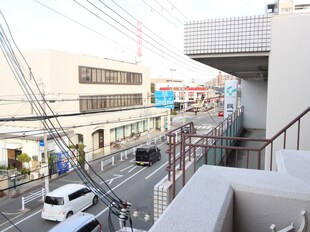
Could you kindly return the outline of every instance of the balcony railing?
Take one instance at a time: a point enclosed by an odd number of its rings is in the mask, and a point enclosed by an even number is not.
[[[241,108],[205,135],[201,135],[193,133],[186,134],[182,132],[183,127],[190,125],[191,129],[195,126],[191,123],[186,124],[167,133],[167,137],[170,145],[167,151],[169,155],[168,165],[167,169],[168,173],[168,180],[173,182],[173,196],[175,196],[175,191],[176,171],[181,170],[183,177],[183,187],[186,182],[186,174],[185,163],[187,159],[189,161],[194,160],[194,172],[200,166],[204,164],[259,169],[274,170],[274,153],[280,149],[286,149],[289,140],[290,145],[290,149],[294,149],[299,150],[300,148],[302,121],[306,116],[309,116],[310,106],[294,119],[290,123],[269,139],[263,138],[253,138],[239,137],[242,131],[243,121],[243,108]],[[180,148],[180,155],[176,154],[178,145]],[[246,146],[240,146],[241,143],[251,144]],[[177,139],[177,133],[180,133],[180,140]],[[293,137],[294,142],[291,141]],[[307,123],[306,119],[304,122]]]

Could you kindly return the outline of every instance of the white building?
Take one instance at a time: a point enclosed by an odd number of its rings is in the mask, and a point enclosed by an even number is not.
[[[310,48],[310,31],[306,28],[310,27],[310,13],[301,13],[299,14],[287,14],[241,17],[189,22],[185,27],[185,53],[194,59],[242,79],[242,88],[241,103],[244,107],[244,118],[243,127],[251,129],[261,129],[266,131],[266,139],[273,141],[271,150],[275,151],[272,156],[266,150],[265,157],[265,167],[268,171],[209,166],[202,166],[193,176],[168,207],[150,230],[154,232],[161,231],[269,231],[309,231],[310,191],[309,172],[310,136],[309,101],[310,97],[308,71]],[[272,139],[281,130],[286,128],[296,117],[305,112],[305,116],[291,127],[289,132],[284,130],[277,141]]]
[[[169,111],[165,109],[156,109],[150,105],[150,72],[149,68],[139,65],[84,55],[78,55],[52,50],[40,50],[36,51],[27,51],[23,53],[41,90],[45,94],[47,115],[51,115],[50,108],[56,114],[61,116],[57,118],[64,129],[70,132],[69,137],[75,144],[82,143],[87,146],[88,151],[104,155],[110,151],[110,143],[130,136],[134,133],[147,133],[153,130],[164,130],[164,121],[168,119]],[[2,104],[0,106],[1,118],[22,117],[34,116],[34,112],[31,105],[26,98],[2,54],[0,58],[1,74],[3,83],[0,87],[0,96]],[[35,130],[43,129],[40,121],[17,121],[2,123],[0,131],[8,131],[7,127],[17,127],[18,131],[30,129]],[[21,139],[8,140],[8,134],[1,136],[1,157],[2,161],[7,159],[8,149],[25,149]],[[36,143],[29,157],[40,154],[39,143],[43,138],[43,134],[34,138],[25,133],[24,140],[28,138]],[[26,78],[41,101],[33,77],[29,74]],[[72,113],[77,114],[73,117],[61,117]],[[50,145],[49,149],[54,151],[56,145]]]
[[[179,106],[183,104],[185,108],[193,104],[197,104],[201,102],[201,99],[203,99],[202,104],[206,104],[218,102],[220,99],[218,92],[211,88],[206,87],[203,83],[184,82],[178,81],[171,82],[169,79],[154,79],[150,80],[155,84],[155,91],[174,91],[174,99],[176,108],[183,108]]]

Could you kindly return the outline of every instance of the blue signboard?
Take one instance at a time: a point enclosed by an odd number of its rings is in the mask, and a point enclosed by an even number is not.
[[[155,91],[155,107],[160,108],[165,108],[174,109],[174,91]]]
[[[56,153],[56,154],[58,157],[57,166],[59,174],[61,174],[65,173],[69,171],[69,164],[68,160],[65,155],[66,154],[64,154],[60,152],[61,153]]]

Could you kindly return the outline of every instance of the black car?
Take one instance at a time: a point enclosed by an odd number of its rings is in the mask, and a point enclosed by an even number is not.
[[[145,165],[152,166],[153,163],[160,160],[161,159],[161,155],[160,150],[157,146],[153,145],[150,146],[146,145],[147,146],[137,148],[136,151],[136,164],[139,165]]]
[[[190,125],[187,125],[182,128],[183,133],[188,134],[190,134],[191,131],[190,130],[191,126],[190,128]],[[196,130],[194,127],[192,133],[193,134],[197,133],[196,132]]]

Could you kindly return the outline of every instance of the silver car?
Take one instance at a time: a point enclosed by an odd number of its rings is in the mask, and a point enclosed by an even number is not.
[[[102,232],[102,226],[99,221],[95,218],[95,216],[89,213],[83,212],[79,212],[71,216],[62,222],[61,222],[52,228],[49,232]]]

